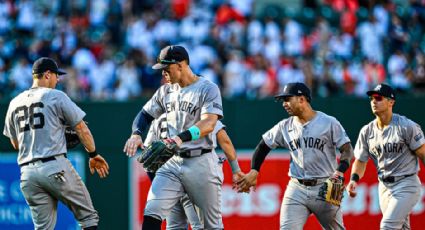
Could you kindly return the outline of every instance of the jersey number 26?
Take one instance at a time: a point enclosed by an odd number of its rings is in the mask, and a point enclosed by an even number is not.
[[[18,114],[17,121],[19,125],[19,133],[24,132],[30,130],[30,128],[35,129],[39,129],[44,127],[45,122],[43,113],[39,112],[34,112],[35,108],[43,108],[44,104],[42,102],[32,103],[29,107],[25,106],[26,105],[18,107],[15,110],[15,114]],[[23,115],[19,112],[23,111]],[[36,120],[38,120],[37,124]]]

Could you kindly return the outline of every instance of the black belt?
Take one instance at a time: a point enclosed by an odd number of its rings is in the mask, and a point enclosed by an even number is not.
[[[381,179],[382,182],[389,183],[393,183],[400,180],[401,179],[406,178],[417,174],[407,174],[409,175],[397,176],[391,176]]]
[[[297,179],[298,182],[303,185],[308,186],[313,186],[317,185],[318,181],[317,179]]]
[[[211,149],[203,149],[200,151],[199,152],[199,148],[198,150],[190,150],[176,153],[178,154],[175,154],[183,158],[189,158],[199,156],[204,154],[207,153],[211,152]]]
[[[66,153],[61,154],[57,155],[44,158],[41,158],[33,160],[32,161],[21,164],[20,167],[28,165],[31,163],[38,161],[42,161],[40,162],[45,163],[51,161],[56,160],[56,157],[62,155],[66,158],[67,158]]]

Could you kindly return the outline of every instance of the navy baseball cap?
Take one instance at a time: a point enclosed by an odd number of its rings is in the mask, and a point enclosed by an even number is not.
[[[395,100],[396,98],[395,90],[390,86],[386,84],[378,84],[373,90],[367,91],[367,95],[370,96],[374,94],[377,94],[391,99]]]
[[[173,45],[171,46],[167,46],[161,50],[161,51],[157,59],[157,63],[151,67],[153,68],[151,69],[162,69],[168,66],[168,65],[178,63],[184,60],[186,60],[189,65],[189,56],[185,48],[181,46]]]
[[[277,101],[286,97],[295,96],[304,96],[309,100],[307,101],[311,101],[311,93],[310,89],[303,83],[298,82],[294,83],[289,83],[284,86],[283,93],[274,96]]]
[[[34,62],[32,69],[32,74],[40,74],[45,72],[48,70],[49,70],[59,75],[63,75],[67,73],[59,69],[57,64],[53,59],[45,57],[43,57],[38,59]]]

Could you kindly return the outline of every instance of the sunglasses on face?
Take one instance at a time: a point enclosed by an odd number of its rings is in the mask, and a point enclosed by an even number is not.
[[[162,59],[157,59],[157,62],[163,64],[175,64],[180,63],[176,61],[172,61],[163,59],[161,60]]]
[[[289,102],[290,101],[292,97],[284,97],[283,100],[285,102]]]
[[[294,97],[292,96],[287,96],[280,99],[280,100],[284,102],[289,102],[291,99],[292,98]]]
[[[296,96],[285,96],[283,97],[279,97],[274,100],[277,102],[289,102],[291,99],[292,98]]]
[[[383,96],[379,95],[371,95],[373,96],[369,96],[369,98],[372,102],[372,100],[378,101],[381,101],[385,98]]]

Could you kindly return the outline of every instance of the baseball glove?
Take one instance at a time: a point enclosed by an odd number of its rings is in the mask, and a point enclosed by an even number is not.
[[[75,130],[74,130],[69,126],[68,125],[65,129],[65,136],[67,147],[67,149],[71,149],[76,147],[77,145],[81,143],[81,142]]]
[[[176,142],[155,141],[154,142],[142,151],[141,155],[137,158],[138,162],[142,163],[146,171],[154,173],[166,162],[175,154],[176,150]]]
[[[344,184],[344,178],[339,176],[337,177],[332,177],[326,180],[321,187],[319,191],[319,195],[320,199],[330,203],[337,206],[340,206],[343,196],[345,187]]]

